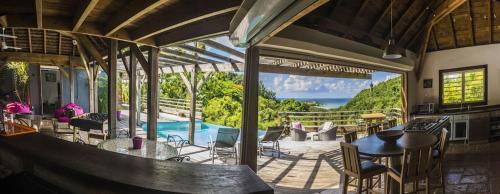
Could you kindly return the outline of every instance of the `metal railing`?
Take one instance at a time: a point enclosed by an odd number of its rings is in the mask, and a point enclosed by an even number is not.
[[[327,121],[331,121],[335,124],[341,126],[357,126],[365,124],[361,116],[362,114],[375,113],[382,113],[386,115],[386,119],[391,119],[395,118],[398,119],[398,123],[401,123],[401,117],[402,113],[401,109],[397,108],[393,108],[389,109],[378,109],[368,110],[346,111],[340,111],[318,112],[280,112],[279,115],[281,119],[290,122],[288,123],[299,121],[303,126],[307,127],[311,127],[318,126],[322,124]]]

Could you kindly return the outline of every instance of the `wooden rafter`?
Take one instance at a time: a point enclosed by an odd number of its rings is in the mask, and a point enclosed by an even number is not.
[[[435,45],[437,50],[441,49],[439,47],[439,41],[438,43],[437,38],[434,28],[432,30],[432,34]]]
[[[85,1],[81,1],[81,3],[74,18],[73,24],[72,31],[78,31],[81,26],[84,22],[90,13],[92,11],[99,1],[100,0],[83,0]]]
[[[42,4],[43,0],[35,0],[35,6],[36,20],[37,28],[43,28],[43,6]]]
[[[376,27],[383,19],[386,14],[387,16],[387,14],[390,10],[392,2],[389,2],[382,13],[379,15],[375,23],[370,27],[369,34],[373,34],[374,31]]]
[[[494,28],[495,30],[494,26],[496,17],[495,10],[495,0],[490,0],[489,5],[490,9],[489,19],[490,22],[489,27],[490,33],[489,42],[490,44],[494,42]]]
[[[132,76],[131,73],[131,69],[129,64],[126,58],[126,55],[123,54],[122,50],[118,50],[118,52],[119,56],[117,57],[120,57],[124,66],[128,76],[130,77]]]
[[[222,15],[227,13],[236,11],[239,7],[239,2],[232,0],[220,0],[211,2],[207,4],[207,2],[203,0],[196,0],[189,3],[182,4],[170,11],[160,15],[156,16],[145,22],[138,27],[136,31],[132,33],[132,39],[137,41],[168,31],[190,24],[216,16]],[[166,17],[169,20],[165,20]]]
[[[139,1],[133,1],[129,4],[126,5],[124,9],[121,9],[108,21],[104,31],[105,36],[109,36],[125,26],[129,25],[133,21],[156,8],[169,0],[141,0]]]
[[[101,54],[92,44],[89,39],[89,38],[84,35],[76,35],[76,36],[80,41],[82,44],[83,48],[88,51],[91,56],[96,60],[99,66],[107,73],[109,73],[109,68],[107,64],[104,60],[102,55]]]
[[[473,16],[472,8],[472,4],[470,0],[466,2],[469,4],[467,6],[468,16],[469,14],[471,26],[470,27],[471,31],[471,35],[472,45],[475,45],[476,44],[475,27]]]
[[[52,65],[52,61],[54,61],[59,64],[69,64],[69,60],[72,60],[71,61],[74,65],[81,66],[81,62],[79,58],[77,57],[52,54],[35,53],[23,52],[0,52],[0,59],[4,58],[8,58],[10,60],[25,61],[29,63],[34,64]]]
[[[329,71],[320,70],[303,68],[290,67],[282,66],[270,65],[260,64],[259,66],[259,70],[260,72],[284,74],[297,75],[307,76],[328,77],[348,78],[365,79],[371,79],[371,74],[357,73],[353,73]]]
[[[404,40],[408,35],[411,30],[416,27],[417,22],[421,20],[423,16],[425,16],[427,12],[427,7],[424,7],[423,9],[418,16],[414,19],[412,21],[410,24],[399,38],[396,39],[397,44],[400,45],[401,45],[401,40]]]
[[[343,0],[338,0],[334,6],[331,10],[329,14],[329,17],[327,18],[332,18],[334,15],[338,10],[339,8],[340,10],[340,4],[342,4]]]
[[[372,1],[370,0],[363,0],[363,2],[360,7],[355,14],[351,21],[349,25],[352,26],[353,26],[354,22],[355,24],[356,19],[360,17],[361,13],[363,13],[363,12],[368,4],[368,2]]]
[[[189,59],[189,60],[198,61],[198,63],[220,63],[217,61],[202,57],[190,54],[178,51],[179,50],[167,49],[162,49],[162,52],[172,55],[182,58]]]
[[[46,33],[47,33],[46,30],[43,30],[43,52],[46,53],[47,53],[47,43],[46,38],[47,40]]]
[[[420,1],[412,1],[410,5],[408,6],[400,17],[397,17],[395,22],[393,28],[397,28],[401,23],[401,22],[403,19],[404,18],[408,16],[406,15],[410,12],[409,11],[413,9],[413,7]],[[388,39],[390,35],[390,30],[389,30],[384,37],[386,38],[384,39]]]
[[[58,33],[58,54],[61,55],[62,50],[61,46],[62,48],[62,37],[61,33]]]
[[[194,52],[211,57],[215,58],[219,60],[231,63],[236,63],[241,62],[236,60],[235,60],[225,56],[212,52],[198,48],[194,47],[195,46],[185,45],[181,45],[177,47]]]
[[[27,29],[28,33],[28,40],[29,52],[31,53],[32,52],[32,48],[31,33],[31,29]]]
[[[450,25],[450,29],[452,33],[452,37],[454,48],[457,48],[457,40],[455,28],[455,20],[452,13],[449,14]]]
[[[189,63],[186,63],[172,60],[161,57],[159,58],[160,62],[163,62],[171,66],[174,65],[189,65]]]
[[[245,58],[245,54],[236,50],[219,43],[211,40],[203,40],[205,41],[201,41],[210,47],[220,50],[227,53],[243,59]]]
[[[167,55],[163,53],[161,53],[160,56],[160,58],[165,58],[170,60],[177,61],[183,63],[193,64],[197,64],[200,62],[192,60],[178,57],[176,56],[171,55]]]
[[[229,24],[233,17],[236,12],[229,12],[227,13],[203,20],[203,22],[196,22],[190,25],[183,26],[163,33],[156,36],[155,39],[157,45],[173,45],[197,40],[204,39],[211,37],[225,35],[229,33]]]
[[[446,0],[442,3],[441,3],[434,13],[433,16],[428,19],[429,20],[424,27],[423,36],[421,40],[421,45],[418,54],[418,60],[416,64],[415,71],[418,78],[420,77],[421,71],[422,71],[425,59],[425,55],[427,48],[431,31],[434,25],[461,5],[467,1],[465,0]]]

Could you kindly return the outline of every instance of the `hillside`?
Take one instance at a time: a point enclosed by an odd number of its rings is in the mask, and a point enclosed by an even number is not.
[[[373,89],[368,88],[361,91],[345,105],[339,108],[339,110],[363,110],[376,109],[397,108],[401,108],[401,95],[400,91],[401,85],[401,77],[396,77],[380,83],[374,86]]]

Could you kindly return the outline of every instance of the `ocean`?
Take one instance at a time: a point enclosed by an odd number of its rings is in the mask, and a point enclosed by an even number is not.
[[[297,101],[303,101],[312,102],[316,102],[320,104],[319,108],[327,108],[325,109],[337,108],[348,103],[351,99],[352,98],[296,98]]]

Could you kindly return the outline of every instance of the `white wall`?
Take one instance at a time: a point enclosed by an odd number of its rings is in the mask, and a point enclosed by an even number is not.
[[[418,104],[426,102],[433,102],[437,104],[439,101],[439,70],[481,65],[488,64],[488,105],[495,105],[500,104],[500,44],[491,44],[487,45],[470,47],[432,52],[428,53],[426,57],[425,64],[421,77],[416,84],[416,88],[411,88],[409,89],[415,91],[416,97],[414,103]],[[432,88],[426,89],[423,88],[423,79],[433,79],[433,84]]]

